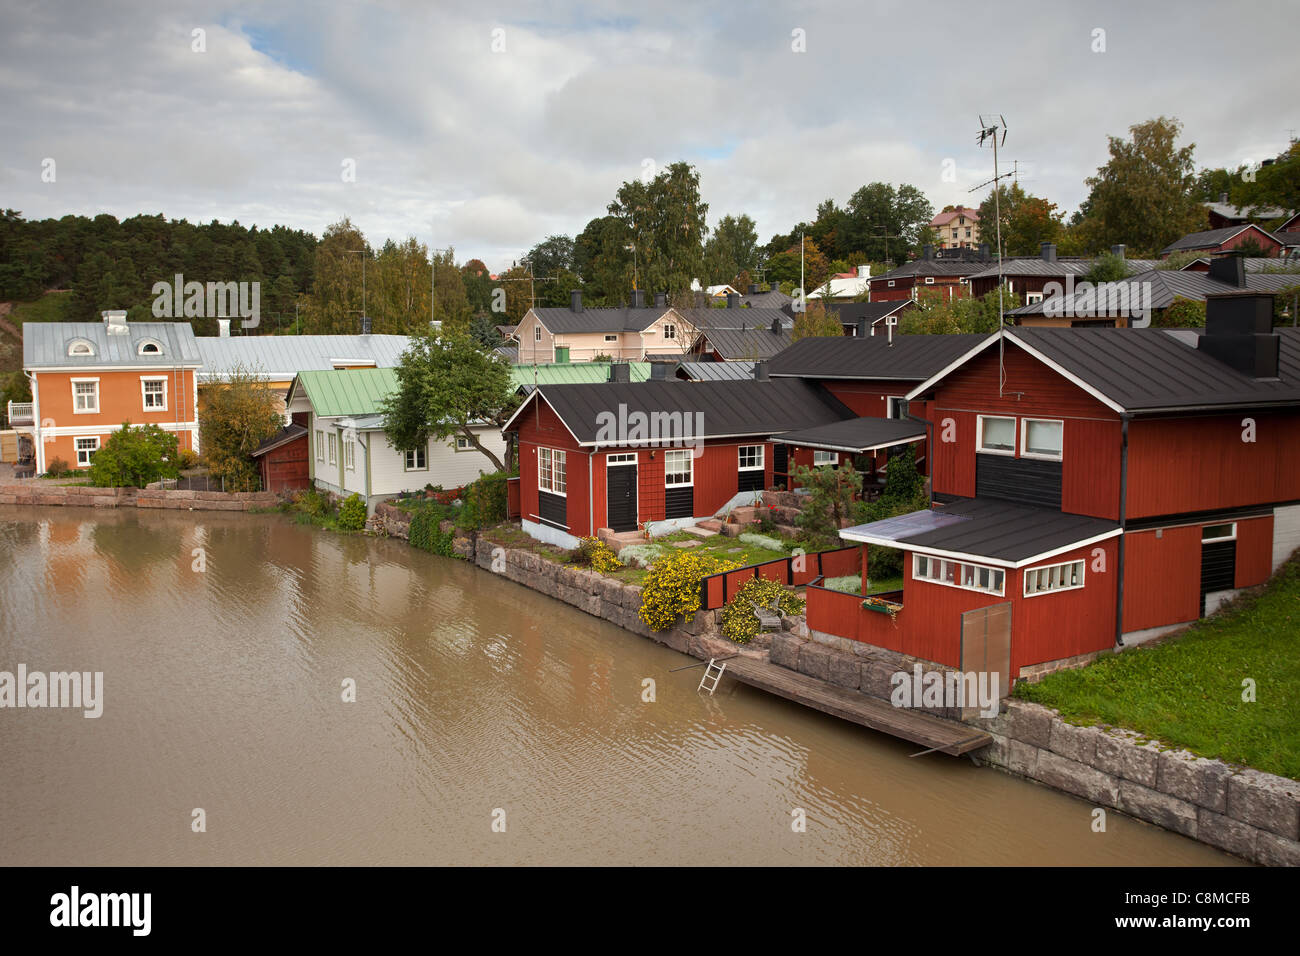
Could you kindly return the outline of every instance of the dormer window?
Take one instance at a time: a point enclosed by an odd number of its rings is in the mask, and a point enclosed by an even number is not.
[[[162,355],[162,348],[160,343],[154,340],[145,340],[140,343],[138,350],[138,355]]]
[[[94,356],[95,352],[92,344],[85,340],[75,340],[69,345],[67,354],[71,357],[79,357]]]

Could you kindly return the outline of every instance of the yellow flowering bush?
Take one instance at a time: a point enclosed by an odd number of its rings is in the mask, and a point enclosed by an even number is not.
[[[578,548],[569,557],[569,562],[590,567],[598,573],[607,574],[625,567],[614,552],[602,541],[594,537],[582,537]]]
[[[725,606],[722,613],[722,634],[737,644],[746,644],[760,632],[760,622],[755,613],[753,603],[768,609],[779,596],[781,612],[787,615],[796,615],[804,612],[805,602],[789,592],[778,582],[760,578],[748,581]]]
[[[738,568],[740,564],[687,550],[683,550],[660,558],[649,572],[643,585],[642,604],[638,613],[640,618],[651,630],[660,631],[672,627],[680,616],[690,618],[700,607],[700,587],[702,579],[709,575]]]

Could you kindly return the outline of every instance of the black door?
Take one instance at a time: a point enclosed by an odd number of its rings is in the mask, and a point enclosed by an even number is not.
[[[619,532],[637,530],[637,467],[634,463],[624,465],[610,465],[607,469],[607,519],[611,528]]]
[[[1206,597],[1208,593],[1233,589],[1235,582],[1235,562],[1236,540],[1202,543],[1201,585],[1200,590],[1200,616],[1204,616],[1206,611]]]
[[[788,483],[787,473],[788,469],[788,446],[782,443],[773,443],[774,483],[775,487],[782,490],[786,490]]]

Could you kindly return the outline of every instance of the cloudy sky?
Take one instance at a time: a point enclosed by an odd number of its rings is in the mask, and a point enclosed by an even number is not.
[[[646,2],[539,3],[67,2],[0,0],[0,203],[28,216],[164,213],[167,217],[287,225],[316,232],[347,215],[376,243],[409,235],[501,269],[548,233],[576,233],[609,202],[621,182],[680,159],[698,166],[711,223],[727,213],[754,216],[763,241],[869,181],[912,182],[935,204],[978,204],[983,193],[968,191],[991,176],[992,153],[974,146],[979,113],[1002,113],[1010,129],[1003,160],[1018,160],[1022,185],[1072,211],[1086,194],[1082,180],[1107,158],[1106,137],[1162,113],[1180,118],[1200,165],[1225,165],[1277,154],[1299,123],[1296,54],[1300,31],[1294,0],[1159,3],[897,2],[758,3]],[[54,159],[54,183],[41,180],[47,159]],[[343,180],[350,160],[356,181]]]

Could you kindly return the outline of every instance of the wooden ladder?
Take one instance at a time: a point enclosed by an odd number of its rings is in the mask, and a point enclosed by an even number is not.
[[[697,692],[706,689],[706,683],[709,695],[712,696],[717,687],[726,668],[726,663],[717,664],[715,658],[711,658],[706,668],[706,670],[697,689]]]

